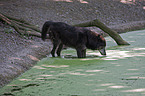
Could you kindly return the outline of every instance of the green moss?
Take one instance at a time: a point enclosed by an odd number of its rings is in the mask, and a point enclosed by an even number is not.
[[[38,62],[38,64],[18,78],[0,90],[0,95],[29,96],[104,96],[108,95],[123,96],[143,96],[144,92],[144,84],[145,80],[144,77],[145,47],[144,42],[145,34],[145,31],[136,31],[135,32],[122,34],[122,36],[132,45],[128,46],[116,46],[116,44],[107,37],[107,57],[102,57],[98,51],[87,50],[87,58],[76,58],[76,51],[73,49],[64,50],[62,53],[62,57],[54,57],[56,58],[51,57],[45,58]]]

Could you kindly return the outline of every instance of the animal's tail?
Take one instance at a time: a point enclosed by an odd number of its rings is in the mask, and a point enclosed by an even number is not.
[[[51,23],[53,22],[49,21],[46,21],[43,26],[42,28],[41,37],[43,41],[45,41],[47,34],[48,31],[49,33]]]

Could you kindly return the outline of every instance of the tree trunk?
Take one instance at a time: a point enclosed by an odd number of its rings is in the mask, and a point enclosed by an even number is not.
[[[113,38],[116,42],[118,45],[130,45],[128,42],[124,41],[121,37],[117,32],[112,30],[108,27],[106,26],[101,22],[97,19],[94,20],[89,22],[73,25],[73,26],[84,27],[90,27],[94,26],[99,28],[105,32],[105,33],[109,34],[109,36]]]

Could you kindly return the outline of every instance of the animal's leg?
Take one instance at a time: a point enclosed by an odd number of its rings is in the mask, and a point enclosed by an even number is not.
[[[59,57],[61,55],[62,47],[63,49],[63,44],[61,42],[57,50],[57,52],[56,52]]]
[[[52,48],[51,53],[52,57],[55,57],[55,51],[59,43],[60,42],[54,41],[53,44],[53,50]]]
[[[77,54],[78,58],[81,58],[81,50],[77,49]]]
[[[86,49],[75,49],[77,50],[77,54],[78,58],[85,58],[86,56]]]
[[[83,51],[82,49],[82,54],[83,58],[86,58],[86,49],[84,49]]]
[[[85,33],[81,32],[80,33],[79,31],[78,36],[79,34],[77,42],[76,47],[78,58],[85,58],[86,56],[86,49],[87,37]]]

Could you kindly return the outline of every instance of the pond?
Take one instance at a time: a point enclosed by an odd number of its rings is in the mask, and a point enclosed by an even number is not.
[[[38,62],[32,69],[28,71],[18,78],[6,86],[0,89],[0,95],[5,96],[145,96],[145,88],[144,84],[145,80],[145,68],[144,64],[145,60],[145,30],[140,30],[121,34],[122,37],[132,45],[128,46],[117,46],[115,42],[109,37],[106,38],[107,42],[107,56],[101,56],[98,51],[87,50],[87,58],[79,59],[77,58],[75,50],[70,48],[62,52],[63,57],[59,58],[47,57]]]

